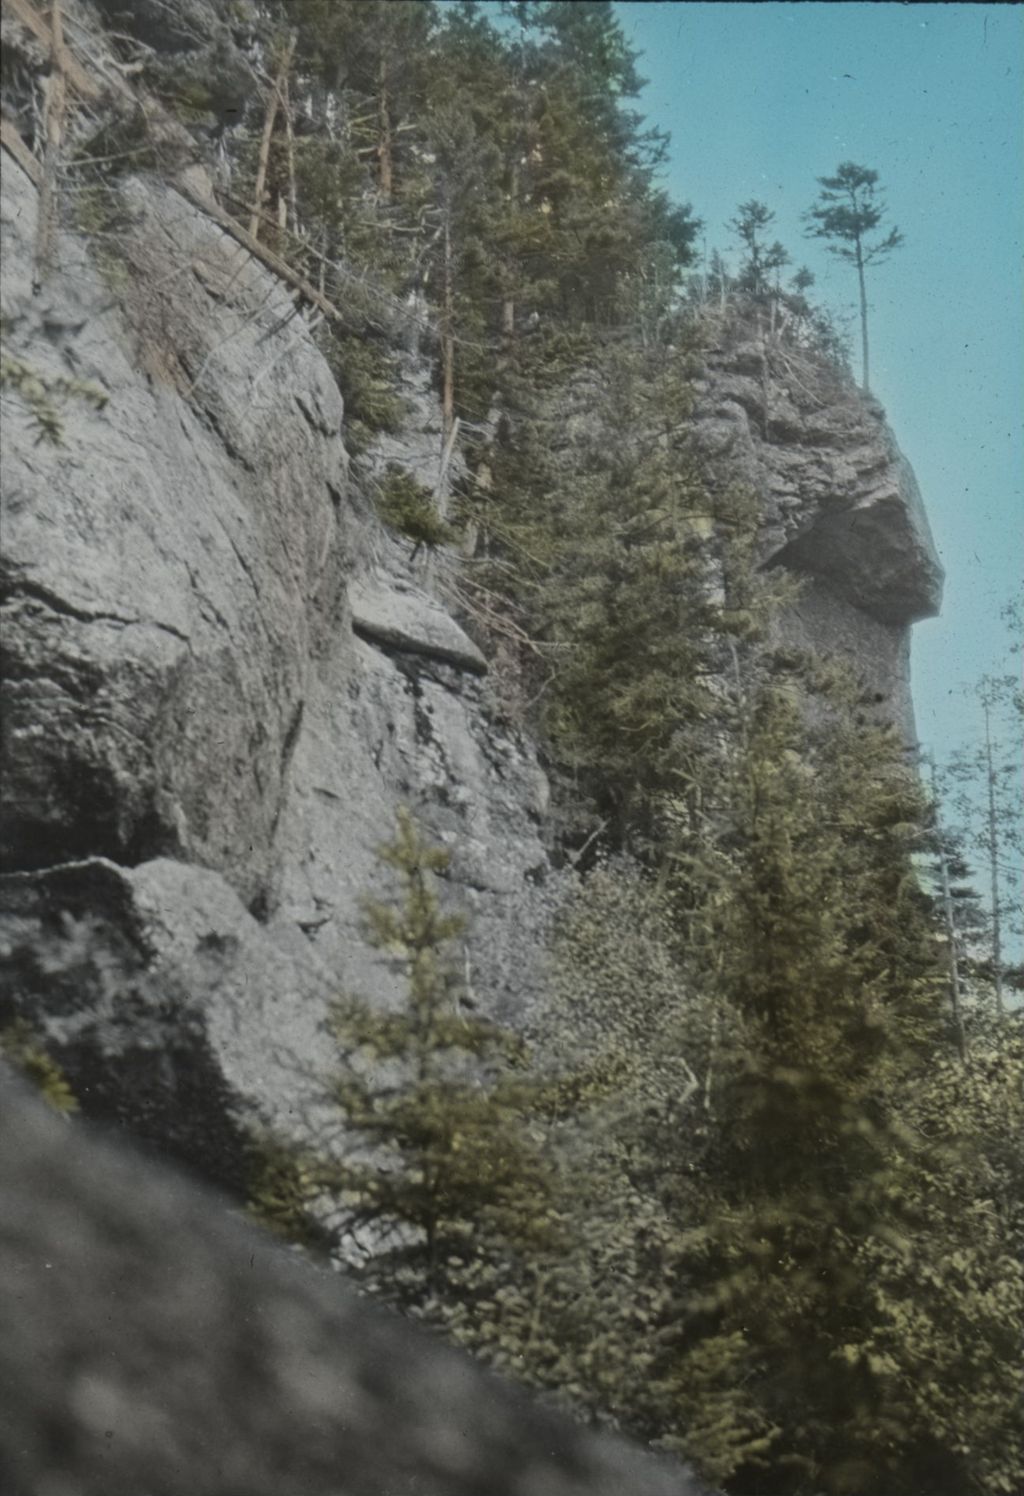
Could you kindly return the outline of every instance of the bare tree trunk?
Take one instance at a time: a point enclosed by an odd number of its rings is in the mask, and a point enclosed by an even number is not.
[[[716,1005],[712,1014],[708,1062],[704,1078],[702,1102],[704,1111],[710,1116],[713,1110],[713,1090],[719,1043],[719,1012],[716,998]]]
[[[0,117],[0,141],[22,168],[37,187],[42,185],[42,169],[39,162],[28,147],[11,121],[4,117]]]
[[[66,107],[66,82],[61,0],[52,0],[50,70],[45,86],[45,145],[38,202],[33,281],[33,292],[38,293],[52,270],[57,225],[58,205],[57,189]]]
[[[503,298],[501,313],[501,326],[503,354],[508,355],[515,336],[515,296],[510,290]],[[520,187],[519,173],[514,160],[508,172],[507,183],[509,200],[514,210],[517,204]]]
[[[393,139],[390,109],[389,77],[386,54],[382,54],[378,71],[378,183],[381,201],[390,202],[393,191]]]
[[[282,97],[283,86],[288,74],[296,42],[296,36],[293,32],[280,62],[268,102],[259,151],[253,204],[248,229],[253,238],[258,238],[260,218],[263,204],[272,138],[278,110]]]
[[[868,312],[863,257],[859,239],[856,246],[856,264],[858,275],[862,340],[862,387],[865,392],[870,392],[869,373]]]
[[[445,206],[443,256],[443,289],[441,343],[442,365],[442,425],[443,438],[446,443],[454,426],[455,341],[454,336],[454,292],[451,233],[451,214],[450,205]]]
[[[258,156],[257,171],[252,210],[247,231],[254,237],[258,239],[272,136],[279,102],[276,86],[271,93],[267,108]]]
[[[299,221],[295,162],[294,131],[290,95],[289,80],[286,72],[283,83],[282,106],[285,123],[288,182],[288,201],[292,233],[299,235]]]
[[[348,318],[327,297],[274,251],[261,243],[215,202],[197,192],[185,176],[181,175],[174,180],[175,189],[190,202],[284,281],[298,290],[312,304],[316,306],[334,322],[345,324]]]
[[[460,424],[458,417],[454,417],[450,430],[443,446],[434,493],[439,517],[443,520],[447,518],[448,502],[448,475]]]
[[[955,923],[946,849],[942,837],[942,827],[938,825],[938,852],[943,903],[944,921],[948,945],[948,960],[951,1006],[959,1056],[962,1061],[966,1058],[966,1041],[963,1021]],[[938,805],[938,793],[935,766],[932,761],[931,776],[933,799]]]
[[[983,698],[982,702],[985,722],[985,750],[988,805],[988,843],[992,912],[992,948],[993,976],[997,1010],[1000,1017],[1005,1016],[1002,969],[1002,938],[998,860],[999,854],[998,827],[995,799],[995,774],[993,762],[990,721],[990,702]]]
[[[457,416],[453,420],[449,433],[443,444],[433,496],[436,512],[441,521],[445,521],[448,515],[450,495],[448,476],[453,455],[459,432],[460,422]],[[434,575],[434,555],[429,550],[423,563],[423,578],[428,585],[432,580]]]

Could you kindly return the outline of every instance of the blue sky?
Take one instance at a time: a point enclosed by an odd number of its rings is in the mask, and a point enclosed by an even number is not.
[[[1021,107],[1024,54],[1024,7],[1015,5],[812,3],[706,4],[616,4],[628,41],[643,53],[638,69],[650,82],[638,101],[647,119],[673,135],[665,186],[705,221],[708,248],[734,249],[726,224],[745,199],[762,199],[777,213],[776,232],[796,259],[816,272],[818,296],[839,312],[856,307],[853,272],[802,236],[801,214],[817,196],[816,180],[845,159],[876,168],[907,244],[871,275],[872,384],[918,477],[947,577],[943,615],[914,629],[914,690],[920,738],[939,757],[976,736],[980,724],[961,688],[987,671],[1005,669],[1006,635],[998,616],[1001,604],[1021,588],[1024,563],[1024,118]]]

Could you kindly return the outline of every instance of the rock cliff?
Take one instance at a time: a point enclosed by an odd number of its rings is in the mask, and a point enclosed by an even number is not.
[[[63,446],[36,442],[29,407],[6,391],[2,504],[3,799],[0,949],[8,977],[0,1021],[23,1014],[42,1030],[89,1118],[115,1122],[235,1192],[242,1182],[244,1138],[255,1122],[300,1135],[313,1126],[334,1049],[322,1025],[331,997],[348,989],[386,1006],[398,996],[400,975],[363,940],[361,900],[385,886],[375,853],[404,803],[452,853],[449,896],[471,919],[461,955],[469,994],[499,1016],[520,1022],[541,993],[544,936],[570,875],[554,866],[548,786],[535,742],[502,715],[488,660],[446,603],[441,579],[379,524],[369,494],[389,463],[432,483],[442,451],[441,419],[427,363],[406,349],[396,392],[406,412],[399,430],[370,448],[352,477],[342,396],[292,293],[217,223],[203,167],[122,178],[114,200],[71,200],[44,289],[32,287],[38,192],[30,171],[5,154],[0,211],[4,348],[43,377],[71,376],[100,386],[107,404],[62,403]],[[339,1487],[325,1476],[349,1450],[300,1376],[265,1369],[320,1353],[288,1342],[278,1309],[361,1338],[359,1313],[277,1262],[252,1281],[234,1265],[252,1244],[209,1222],[209,1203],[77,1139],[68,1147],[18,1105],[0,1118],[0,1170],[24,1199],[33,1253],[53,1255],[62,1346],[75,1357],[99,1330],[74,1294],[79,1275],[121,1273],[117,1231],[160,1270],[139,1287],[139,1311],[156,1347],[169,1330],[159,1305],[190,1293],[227,1360],[202,1372],[237,1411],[246,1464],[210,1481],[168,1482],[135,1450],[141,1426],[199,1472],[222,1434],[202,1423],[187,1453],[145,1400],[145,1369],[141,1393],[84,1372],[74,1385],[52,1366],[22,1395],[15,1341],[0,1345],[0,1374],[14,1393],[23,1464],[8,1480],[43,1491],[281,1490],[273,1475],[296,1441],[278,1444],[278,1395],[309,1432],[309,1490],[524,1493],[677,1489],[566,1442],[566,1457],[493,1475],[508,1427],[529,1425],[536,1448],[550,1437],[541,1415],[505,1415],[479,1376],[472,1383],[491,1442],[469,1454],[440,1449],[438,1428]],[[759,496],[761,564],[798,572],[806,584],[779,627],[781,641],[851,659],[880,708],[913,734],[906,656],[909,624],[937,609],[941,579],[916,486],[877,405],[840,381],[806,386],[802,364],[760,340],[710,347],[696,387],[693,433],[709,462]],[[44,1436],[57,1427],[89,1471],[76,1486],[42,1456]],[[335,1366],[325,1351],[317,1375],[358,1381],[352,1397],[374,1400],[373,1372]],[[232,1357],[254,1370],[254,1404],[225,1391]],[[420,1399],[436,1353],[420,1349],[408,1396]],[[436,1352],[456,1407],[466,1368]],[[38,1212],[40,1178],[75,1221]],[[0,1239],[0,1290],[11,1291],[9,1235]],[[163,5],[137,8],[160,36]],[[44,1428],[33,1408],[52,1395],[54,1415]],[[36,1270],[26,1302],[47,1304]]]
[[[382,887],[374,853],[404,802],[453,850],[452,896],[472,919],[463,954],[467,981],[502,1015],[523,1014],[537,987],[535,961],[557,894],[544,830],[548,788],[533,745],[494,712],[485,659],[348,477],[341,395],[287,290],[180,191],[153,176],[123,184],[115,267],[70,227],[59,239],[57,273],[38,297],[30,286],[36,187],[11,161],[3,180],[3,307],[8,345],[45,374],[69,373],[97,382],[109,396],[105,409],[67,402],[62,448],[36,443],[15,399],[6,428],[3,586],[6,929],[11,951],[44,940],[60,916],[99,921],[107,966],[85,970],[42,1015],[88,1107],[126,1120],[230,1183],[237,1135],[254,1117],[284,1126],[311,1100],[330,1055],[319,1024],[330,996],[345,987],[387,1003],[396,977],[362,939],[360,898]],[[807,369],[781,349],[725,340],[709,350],[696,389],[694,436],[711,462],[760,496],[762,564],[799,572],[806,585],[780,626],[784,641],[851,658],[884,711],[913,731],[906,663],[910,622],[936,609],[941,579],[916,486],[876,403],[839,380],[806,386]],[[364,473],[394,462],[428,476],[441,452],[440,417],[426,366],[410,355],[402,367],[403,428],[366,455]],[[132,980],[118,990],[108,974],[129,950]],[[15,998],[36,986],[22,961]]]
[[[532,746],[490,711],[483,656],[454,619],[410,571],[406,547],[388,538],[347,476],[341,396],[284,288],[199,210],[160,181],[132,180],[123,191],[130,218],[119,238],[131,272],[115,293],[74,232],[60,236],[60,272],[37,299],[29,287],[36,190],[21,169],[5,159],[3,202],[4,314],[9,347],[44,374],[69,371],[100,384],[110,398],[102,413],[70,401],[62,411],[64,446],[36,445],[23,414],[11,411],[4,474],[5,864],[14,943],[63,912],[97,917],[133,950],[133,964],[181,994],[143,1027],[122,1024],[86,977],[78,982],[75,1015],[51,1005],[50,1029],[99,1113],[153,1122],[153,1054],[161,1052],[162,1121],[171,1147],[203,1130],[184,1102],[198,1068],[217,1075],[215,1137],[258,1114],[276,1123],[294,1113],[297,1072],[329,1062],[317,1027],[329,996],[344,987],[387,1002],[396,978],[362,940],[360,897],[381,887],[375,851],[406,802],[453,851],[454,900],[473,916],[464,956],[467,977],[501,1012],[523,1004],[531,990],[530,960],[548,913],[543,819],[548,789]],[[406,383],[407,425],[384,455],[415,465],[440,446],[439,417],[423,367],[411,366]],[[213,1172],[229,1177],[227,1154]]]
[[[796,349],[764,339],[723,339],[708,350],[703,376],[696,382],[695,432],[706,454],[729,477],[749,485],[758,496],[761,564],[783,567],[801,578],[800,594],[779,622],[780,643],[845,659],[857,673],[882,715],[900,726],[909,744],[915,741],[909,670],[910,625],[939,611],[943,577],[914,473],[899,449],[879,403],[839,377],[830,378],[819,360],[809,365]]]

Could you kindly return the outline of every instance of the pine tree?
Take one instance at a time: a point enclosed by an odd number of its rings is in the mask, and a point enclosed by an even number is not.
[[[354,997],[337,1004],[332,1025],[345,1065],[332,1082],[331,1097],[341,1110],[353,1144],[346,1159],[326,1170],[323,1177],[354,1225],[368,1230],[375,1245],[361,1273],[369,1288],[410,1308],[444,1319],[444,1304],[463,1301],[490,1256],[553,1248],[561,1234],[553,1172],[528,1128],[529,1109],[545,1087],[527,1076],[523,1041],[465,1008],[447,946],[465,927],[460,916],[443,914],[433,882],[448,867],[449,853],[425,843],[409,812],[401,810],[395,840],[380,849],[381,859],[397,873],[401,891],[398,903],[366,903],[372,943],[403,964],[407,980],[406,1002],[394,1012],[378,1012]]]
[[[869,391],[868,306],[866,292],[865,270],[870,265],[879,263],[904,242],[904,236],[895,226],[883,236],[872,241],[868,238],[881,224],[885,211],[885,204],[881,194],[876,192],[879,175],[877,171],[846,161],[839,165],[834,176],[818,178],[821,189],[817,203],[805,214],[809,236],[825,239],[830,252],[856,268],[858,279],[862,344],[862,388]]]
[[[371,163],[379,203],[388,205],[396,191],[396,177],[410,157],[405,139],[422,102],[425,72],[429,69],[436,8],[430,0],[288,0],[279,7],[284,22],[298,29],[300,58],[337,100],[343,101],[343,128],[357,154]]]
[[[730,641],[763,628],[772,586],[749,565],[754,521],[748,493],[710,483],[686,438],[691,388],[685,356],[669,354],[662,343],[645,352],[615,344],[589,354],[593,373],[562,398],[587,401],[587,433],[567,452],[550,452],[550,422],[538,412],[529,422],[519,419],[495,453],[495,485],[505,500],[495,517],[512,558],[524,551],[522,598],[527,629],[547,667],[538,685],[538,710],[556,762],[581,796],[608,824],[610,841],[638,852],[655,846],[663,802],[694,790],[704,740],[712,741],[721,700],[720,673],[730,666]]]
[[[778,240],[769,245],[765,244],[763,235],[775,220],[775,214],[762,202],[751,200],[740,205],[736,218],[729,225],[745,247],[745,256],[739,276],[740,286],[756,299],[765,297],[773,283],[772,278],[790,259],[789,254]]]
[[[943,976],[923,894],[910,864],[925,822],[923,801],[893,739],[848,719],[809,742],[793,705],[776,686],[756,700],[731,784],[723,846],[730,868],[727,894],[710,905],[717,962],[703,979],[742,1020],[738,1042],[719,1058],[713,1136],[691,1228],[678,1237],[672,1311],[658,1336],[666,1349],[654,1373],[643,1426],[699,1459],[711,1477],[739,1491],[899,1496],[919,1491],[1009,1491],[1022,1475],[1019,1414],[1012,1392],[1021,1354],[1013,1324],[1024,1306],[1024,1280],[1004,1228],[989,1210],[991,1177],[979,1114],[965,1103],[940,1138],[921,1124],[934,1096],[935,1060],[954,1053],[938,1000]]]

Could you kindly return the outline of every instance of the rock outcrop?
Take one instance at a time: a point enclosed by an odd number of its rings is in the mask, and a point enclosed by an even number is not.
[[[364,943],[361,898],[386,891],[376,854],[403,802],[453,851],[452,900],[472,917],[462,958],[467,982],[503,1014],[529,1003],[551,903],[543,823],[548,788],[532,747],[490,710],[483,655],[410,567],[407,547],[387,537],[347,475],[341,397],[309,330],[281,285],[193,204],[152,177],[123,183],[114,252],[90,256],[82,232],[60,235],[57,273],[39,298],[30,289],[36,188],[5,158],[2,216],[6,345],[44,375],[71,373],[99,384],[110,398],[103,412],[70,400],[61,407],[64,446],[35,445],[26,416],[10,414],[4,472],[3,588],[6,942],[9,955],[46,936],[60,910],[105,926],[101,946],[132,951],[131,1009],[156,1008],[154,1023],[125,1023],[97,977],[81,974],[75,1021],[52,995],[34,1014],[61,1052],[88,1107],[153,1133],[153,1061],[158,1050],[165,1142],[227,1183],[247,1124],[293,1118],[313,1099],[330,1052],[321,1029],[328,1001],[344,987],[386,1004],[398,995],[398,975]],[[440,452],[440,415],[418,365],[408,369],[407,466],[414,474]],[[200,1073],[209,1091],[199,1127],[183,1101],[197,1094]],[[402,462],[402,439],[390,437],[376,462]]]
[[[84,1125],[70,1127],[22,1092],[6,1070],[0,1076],[0,1410],[0,1487],[9,1496],[374,1496],[664,1496],[698,1496],[701,1489],[679,1464],[663,1463],[547,1412],[452,1349],[357,1299],[334,1275],[317,1270],[225,1213],[223,1203],[154,1164],[94,1140]]]
[[[8,346],[44,374],[71,374],[97,382],[110,398],[104,411],[71,400],[62,405],[63,447],[35,443],[24,415],[7,420],[3,576],[6,946],[24,978],[24,950],[54,941],[61,913],[103,924],[108,974],[79,972],[76,1000],[25,996],[88,1106],[154,1137],[230,1185],[243,1133],[254,1120],[286,1126],[309,1113],[331,1056],[322,1025],[331,996],[347,988],[387,1005],[398,995],[396,971],[364,942],[361,899],[386,891],[375,853],[405,802],[452,851],[451,896],[472,921],[461,956],[468,985],[499,1016],[522,1016],[539,990],[537,960],[559,891],[546,844],[547,785],[532,745],[493,710],[486,661],[403,546],[379,526],[363,488],[349,481],[342,400],[311,332],[284,287],[201,210],[201,168],[191,167],[192,200],[153,176],[127,178],[105,207],[117,232],[91,240],[82,223],[60,234],[56,273],[39,297],[31,289],[36,187],[11,161],[3,178],[3,308]],[[741,342],[710,349],[696,387],[693,436],[727,481],[747,483],[760,497],[762,563],[799,572],[805,585],[780,627],[782,641],[852,660],[881,710],[912,730],[907,669],[909,623],[936,609],[941,579],[914,479],[874,403],[840,380],[814,382],[796,351]],[[406,421],[363,456],[365,490],[393,464],[428,483],[442,454],[441,418],[426,365],[407,352],[399,388]],[[108,992],[114,950],[131,953],[127,998]],[[33,983],[14,982],[14,1006]]]
[[[362,899],[388,891],[376,853],[404,803],[451,852],[450,901],[471,918],[460,958],[469,995],[498,1017],[522,1021],[541,989],[540,953],[568,876],[552,865],[547,782],[534,744],[501,714],[484,655],[452,613],[431,571],[377,523],[368,493],[391,466],[431,486],[442,458],[442,422],[428,367],[411,345],[400,358],[404,422],[364,453],[357,483],[346,455],[344,403],[310,326],[286,288],[201,207],[211,187],[202,167],[178,160],[173,176],[146,173],[67,197],[52,276],[33,290],[37,189],[24,167],[5,155],[0,208],[4,348],[41,375],[91,380],[108,403],[62,402],[63,446],[39,443],[17,391],[6,392],[0,616],[4,675],[0,954],[8,973],[0,1017],[29,1016],[67,1072],[85,1114],[119,1126],[237,1194],[244,1182],[246,1138],[255,1123],[306,1139],[319,1128],[322,1082],[335,1060],[323,1019],[342,989],[393,1004],[402,975],[363,939]],[[0,1388],[2,1489],[37,1496],[305,1493],[500,1496],[692,1492],[695,1486],[545,1416],[455,1356],[375,1317],[229,1222],[194,1189],[43,1119],[0,1085],[0,1298]],[[780,626],[781,641],[851,659],[880,708],[912,733],[907,666],[908,625],[936,610],[941,580],[916,487],[876,404],[840,381],[806,387],[799,359],[743,343],[710,350],[697,390],[693,435],[727,482],[745,482],[760,498],[762,563],[800,573],[806,586]],[[170,80],[186,78],[197,46],[216,85],[209,112],[227,128],[244,91],[246,3],[188,0],[169,27],[164,0],[142,0],[133,19]],[[76,6],[94,58],[104,59],[97,11]],[[100,16],[117,17],[120,0],[96,0]]]
[[[76,233],[60,236],[60,273],[37,298],[31,289],[35,188],[11,165],[3,180],[3,311],[13,352],[23,351],[42,375],[72,372],[101,386],[109,398],[103,413],[71,400],[63,406],[64,445],[33,444],[9,417],[4,472],[3,632],[8,696],[4,747],[10,782],[3,850],[8,867],[44,866],[87,853],[131,864],[162,853],[223,871],[250,905],[268,899],[275,837],[313,659],[346,620],[339,567],[354,548],[346,505],[341,396],[285,292],[213,223],[156,180],[124,183],[119,250],[130,267],[108,262],[106,280]]]
[[[725,480],[747,484],[759,497],[761,564],[784,567],[802,579],[801,595],[779,622],[780,642],[846,660],[860,677],[879,714],[900,726],[909,743],[915,742],[909,674],[910,624],[939,612],[943,577],[914,474],[886,424],[882,407],[843,378],[830,376],[820,357],[812,361],[778,341],[724,341],[708,351],[694,411],[695,435],[705,454],[718,465]]]

